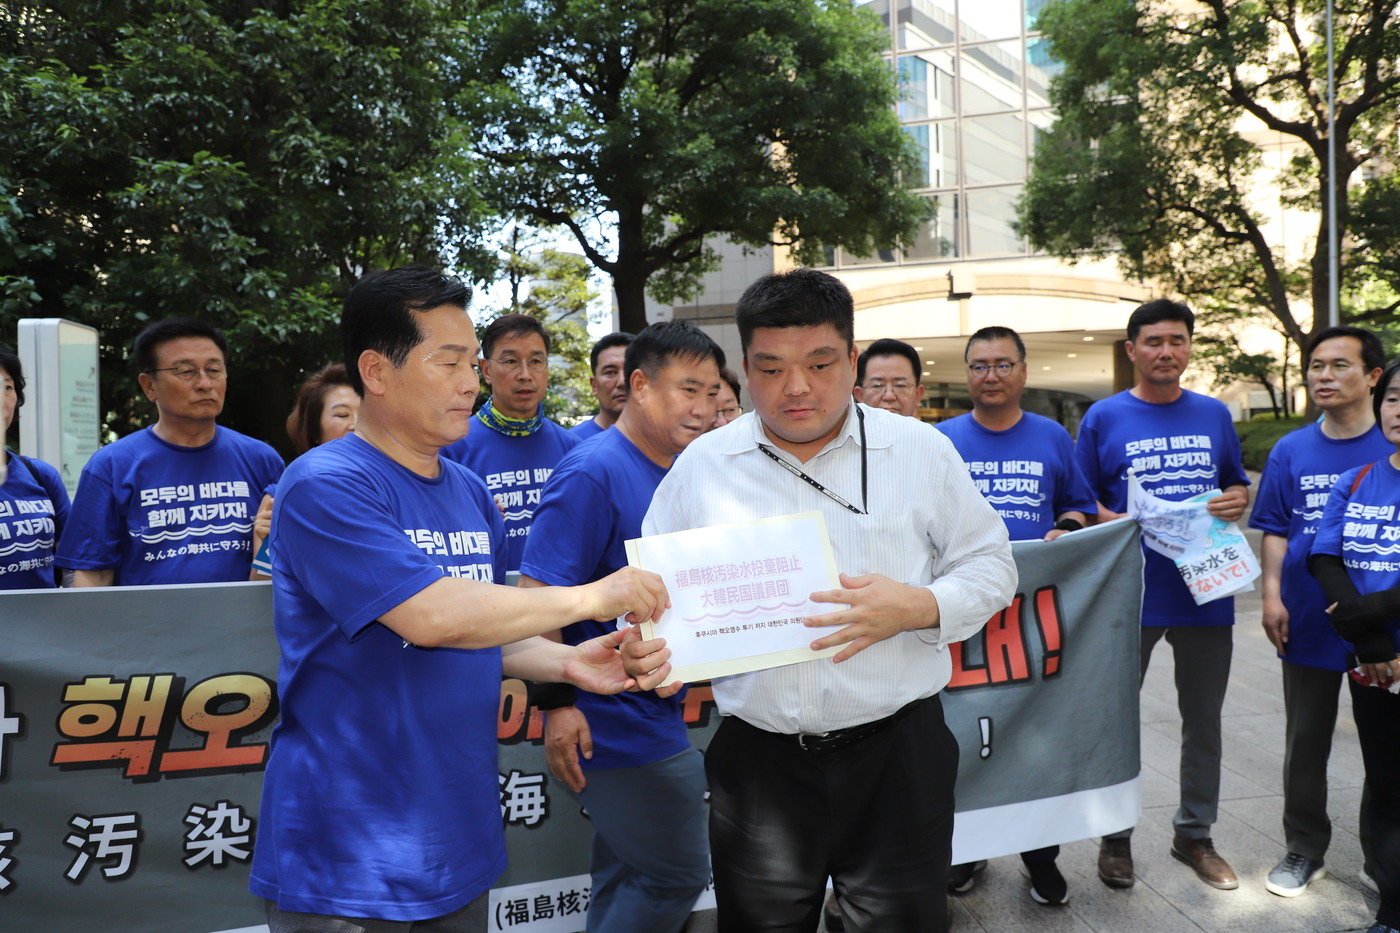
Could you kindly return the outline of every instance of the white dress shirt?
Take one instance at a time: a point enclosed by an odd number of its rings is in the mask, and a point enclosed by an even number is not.
[[[694,441],[679,457],[657,490],[642,527],[645,536],[814,510],[824,514],[839,571],[855,576],[877,572],[905,584],[928,587],[938,601],[940,626],[903,632],[868,647],[841,664],[826,658],[713,680],[713,692],[719,711],[777,733],[822,732],[875,721],[944,688],[952,675],[947,645],[970,637],[1012,600],[1018,577],[1004,523],[976,489],[953,445],[936,429],[915,419],[864,405],[870,514],[856,515],[771,460],[756,446],[761,442],[856,507],[861,507],[861,447],[856,405],[853,401],[841,432],[805,464],[773,445],[753,411]]]

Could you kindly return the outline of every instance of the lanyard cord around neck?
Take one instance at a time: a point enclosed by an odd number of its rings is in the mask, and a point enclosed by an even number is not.
[[[864,416],[859,404],[855,405],[860,436],[862,504],[864,508],[857,508],[845,499],[826,487],[797,466],[782,458],[767,445],[759,443],[757,448],[775,462],[841,506],[858,515],[868,514],[868,489],[866,439]]]

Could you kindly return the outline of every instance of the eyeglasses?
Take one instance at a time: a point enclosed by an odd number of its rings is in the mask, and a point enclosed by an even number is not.
[[[497,359],[492,359],[491,362],[506,372],[510,373],[519,372],[522,366],[531,373],[538,374],[545,372],[548,364],[547,360],[543,358],[532,358],[524,361],[508,356]]]
[[[194,383],[201,374],[213,382],[220,382],[226,379],[227,375],[226,367],[214,364],[201,368],[187,365],[147,370],[149,374],[168,372],[173,373],[176,379],[186,383]]]
[[[979,376],[985,376],[988,372],[994,370],[998,376],[1005,376],[1010,374],[1021,361],[1015,362],[998,362],[994,364],[973,363],[967,366],[968,371],[974,375]]]
[[[738,406],[717,409],[717,415],[722,416],[728,420],[732,419],[743,413],[743,408]]]
[[[917,388],[918,384],[904,379],[889,381],[878,379],[871,379],[863,387],[868,391],[879,394],[888,389],[897,394],[905,394]]]

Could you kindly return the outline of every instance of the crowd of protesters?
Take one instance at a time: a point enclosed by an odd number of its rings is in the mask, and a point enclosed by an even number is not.
[[[1130,471],[1150,493],[1175,501],[1208,494],[1208,513],[1230,523],[1246,516],[1249,484],[1227,408],[1181,385],[1191,354],[1195,317],[1184,304],[1156,299],[1130,315],[1124,345],[1136,383],[1090,407],[1074,440],[1058,423],[1023,409],[1027,348],[1017,332],[997,325],[974,332],[963,350],[971,412],[933,426],[921,422],[921,358],[911,345],[885,338],[856,353],[852,297],[836,278],[807,269],[762,277],[737,304],[744,386],[712,339],[684,321],[602,337],[589,356],[598,413],[569,429],[545,417],[552,335],[535,317],[501,315],[476,340],[466,285],[427,267],[410,267],[367,275],[348,295],[341,325],[345,359],[312,375],[298,393],[286,429],[300,456],[289,468],[267,444],[217,424],[228,383],[227,343],[212,325],[179,317],[150,324],[131,347],[137,382],[156,410],[154,424],[99,450],[85,467],[72,503],[54,467],[7,451],[0,467],[0,588],[166,584],[273,579],[282,717],[274,736],[251,880],[273,931],[485,929],[486,892],[505,866],[495,767],[496,686],[503,671],[533,681],[550,770],[592,817],[590,930],[678,931],[713,875],[721,929],[815,929],[824,911],[828,930],[939,930],[947,925],[946,895],[971,891],[987,863],[950,864],[957,751],[938,700],[950,676],[949,648],[1010,602],[1017,581],[1009,540],[1050,540],[1126,514]],[[1304,357],[1308,391],[1321,417],[1278,441],[1266,464],[1249,524],[1262,531],[1263,625],[1280,658],[1285,709],[1284,856],[1264,882],[1274,895],[1297,897],[1322,875],[1328,846],[1327,765],[1343,681],[1349,689],[1367,776],[1360,817],[1365,879],[1381,894],[1374,933],[1400,931],[1400,701],[1400,674],[1400,360],[1388,365],[1374,333],[1336,326],[1316,335]],[[843,586],[812,598],[849,607],[822,618],[841,627],[813,647],[842,646],[836,658],[715,679],[722,724],[703,758],[690,746],[664,646],[613,620],[647,621],[668,606],[661,578],[629,567],[623,542],[640,536],[815,509],[824,513]],[[1218,890],[1241,883],[1210,837],[1221,793],[1221,715],[1232,655],[1233,600],[1196,604],[1170,560],[1145,550],[1140,673],[1161,641],[1172,650],[1183,733],[1172,855]],[[1052,908],[1070,898],[1054,846],[1023,853],[1032,899]],[[1111,888],[1135,884],[1130,829],[1101,839],[1097,874]],[[0,350],[4,430],[13,422],[26,386],[18,357]]]

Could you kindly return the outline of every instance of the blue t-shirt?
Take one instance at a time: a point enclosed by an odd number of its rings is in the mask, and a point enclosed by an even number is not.
[[[1289,638],[1282,659],[1305,666],[1338,671],[1347,670],[1351,646],[1336,634],[1325,611],[1327,602],[1319,584],[1307,571],[1307,560],[1330,493],[1341,472],[1387,457],[1394,449],[1376,426],[1359,436],[1342,440],[1329,439],[1315,422],[1287,434],[1276,443],[1264,467],[1249,526],[1287,539],[1287,548],[1281,571],[1281,597],[1288,614]]]
[[[1057,516],[1067,511],[1078,511],[1090,516],[1097,515],[1097,503],[1074,458],[1073,442],[1065,428],[1052,420],[1030,412],[1023,412],[1019,421],[1010,428],[999,432],[984,427],[969,413],[935,425],[950,439],[967,466],[975,485],[1004,521],[1011,540],[1041,540],[1054,526]]]
[[[1180,397],[1169,403],[1149,403],[1123,391],[1093,404],[1083,419],[1075,451],[1080,467],[1098,501],[1113,512],[1127,511],[1127,470],[1132,466],[1146,490],[1166,500],[1181,501],[1201,493],[1250,484],[1241,460],[1239,441],[1226,407],[1218,401],[1184,389]],[[1144,546],[1144,591],[1142,625],[1233,625],[1234,609],[1233,598],[1219,599],[1198,607],[1172,561]]]
[[[599,426],[592,417],[571,428],[569,433],[576,438],[577,442],[581,442],[607,430]]]
[[[252,525],[264,488],[278,479],[285,464],[269,445],[220,426],[211,442],[199,447],[176,446],[161,439],[149,427],[97,450],[82,472],[69,521],[60,540],[57,562],[65,568],[92,570],[114,569],[116,585],[140,585],[246,581],[250,575]]]
[[[549,585],[572,586],[595,581],[627,565],[624,541],[641,536],[641,524],[653,495],[667,471],[647,458],[621,431],[610,428],[566,455],[545,487],[519,571]],[[641,766],[672,757],[690,746],[681,711],[682,694],[664,699],[649,691],[603,696],[579,692],[576,703],[589,722],[594,747],[593,758],[580,760],[585,769]],[[577,644],[615,629],[614,624],[589,620],[569,625],[562,631],[566,643]]]
[[[291,464],[278,486],[272,525],[274,619],[281,654],[278,682],[280,714],[264,779],[260,821],[249,890],[286,910],[406,921],[438,917],[458,909],[489,888],[507,864],[499,801],[496,725],[500,692],[501,651],[412,647],[376,619],[447,575],[492,582],[505,572],[497,560],[505,537],[499,513],[481,481],[455,463],[442,460],[440,476],[428,480],[408,470],[353,433],[314,449]]]
[[[529,436],[509,436],[487,427],[478,417],[472,417],[467,437],[443,449],[442,455],[466,466],[484,480],[489,490],[505,506],[505,525],[507,533],[507,569],[518,570],[544,485],[563,456],[579,442],[579,438],[552,421],[545,419],[540,429]]]
[[[7,590],[40,588],[52,588],[56,585],[54,561],[55,543],[63,531],[70,512],[69,496],[58,472],[49,463],[9,453],[8,474],[0,490],[0,589]]]
[[[1355,480],[1363,467],[1355,467],[1342,474],[1333,486],[1312,546],[1311,553],[1340,556],[1352,582],[1362,595],[1400,587],[1400,474],[1387,458],[1375,462],[1358,484]],[[1400,654],[1400,619],[1391,619],[1387,625],[1397,650]]]

